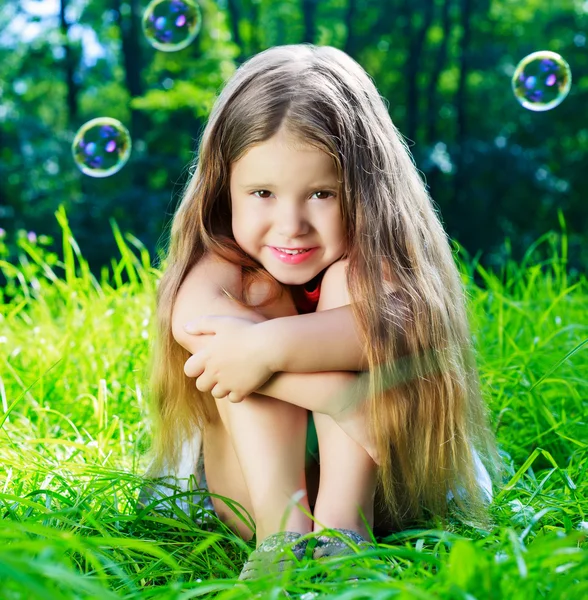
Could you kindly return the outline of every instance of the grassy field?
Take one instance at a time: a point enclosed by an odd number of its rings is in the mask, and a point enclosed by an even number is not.
[[[566,234],[548,233],[531,247],[520,265],[509,260],[500,273],[490,273],[459,251],[460,266],[467,292],[481,378],[508,473],[491,506],[497,529],[486,532],[456,521],[447,529],[409,530],[382,540],[377,551],[322,562],[304,561],[298,569],[239,588],[234,584],[252,544],[245,544],[218,521],[202,528],[178,508],[159,513],[136,506],[149,439],[145,367],[154,328],[154,293],[159,275],[141,242],[111,224],[121,256],[102,272],[100,282],[92,276],[70,231],[63,208],[55,212],[63,233],[63,256],[46,251],[47,239],[19,236],[20,257],[8,261],[0,239],[0,268],[7,280],[0,305],[0,599],[156,599],[221,598],[284,598],[284,588],[295,598],[386,599],[588,599],[587,501],[588,431],[588,282],[583,274],[572,276],[567,270]],[[345,581],[351,572],[364,579],[355,585]]]

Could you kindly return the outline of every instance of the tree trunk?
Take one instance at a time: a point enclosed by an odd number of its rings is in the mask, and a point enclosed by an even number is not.
[[[139,0],[129,0],[131,9],[130,14],[123,19],[120,11],[122,0],[115,0],[121,34],[123,58],[123,62],[125,69],[125,82],[131,99],[144,95],[144,86],[141,76],[144,66],[141,53],[140,41],[142,33],[141,22],[142,8]],[[148,177],[150,170],[150,156],[148,151],[133,158],[128,167],[132,169],[132,185],[131,190],[127,191],[124,198],[125,210],[131,215],[139,215],[149,193]],[[149,117],[145,112],[131,108],[131,121],[130,132],[133,143],[144,140],[149,127]]]
[[[116,7],[119,17],[119,25],[121,33],[122,46],[126,85],[131,98],[139,97],[144,94],[144,88],[141,76],[143,66],[139,41],[141,33],[141,5],[139,0],[130,0],[131,11],[127,19],[123,19],[120,12],[122,0],[116,0]],[[144,113],[135,109],[131,109],[131,132],[134,139],[142,139],[144,135],[146,126],[146,118]]]
[[[259,21],[259,3],[255,2],[251,2],[250,12],[251,32],[251,41],[250,39],[251,55],[259,53],[262,49],[261,45],[261,41]]]
[[[351,56],[354,56],[357,43],[355,32],[353,25],[356,19],[357,5],[357,0],[349,0],[348,3],[347,10],[344,17],[344,23],[347,31],[347,35],[343,51],[344,51]]]
[[[75,58],[74,53],[68,38],[69,24],[66,19],[66,13],[68,0],[61,0],[60,5],[60,27],[63,38],[65,57],[64,61],[65,69],[65,75],[67,90],[67,97],[68,119],[70,126],[74,127],[78,112],[78,87],[74,80],[75,64]]]
[[[455,103],[457,114],[456,147],[455,156],[456,172],[454,180],[454,198],[457,207],[462,207],[464,198],[468,196],[465,188],[467,181],[465,170],[465,159],[467,152],[466,146],[467,142],[466,85],[469,66],[469,47],[471,39],[471,24],[472,0],[462,0],[461,22],[462,34],[460,44],[460,71]]]
[[[316,37],[316,12],[318,4],[318,0],[302,0],[302,8],[304,28],[303,43],[309,43],[314,44]]]
[[[443,33],[443,37],[438,47],[432,71],[429,80],[427,90],[427,96],[429,104],[426,116],[426,124],[425,143],[431,149],[437,141],[438,134],[439,104],[439,96],[438,85],[441,73],[445,65],[447,59],[449,39],[451,32],[451,24],[450,11],[452,0],[444,0],[441,15],[441,22]],[[430,172],[427,178],[428,182],[428,186],[433,197],[435,197],[440,175],[438,168],[433,168]]]
[[[415,31],[412,30],[411,18],[409,6],[405,5],[405,11],[409,20],[408,29],[410,33],[408,49],[408,57],[406,63],[405,76],[407,83],[407,124],[406,135],[411,140],[416,141],[420,110],[419,106],[420,98],[418,83],[419,72],[420,68],[424,45],[427,33],[433,21],[434,9],[434,0],[427,0],[424,10],[422,25]]]
[[[429,81],[427,89],[427,96],[429,103],[427,114],[427,122],[426,141],[430,144],[435,143],[437,136],[437,124],[439,116],[438,112],[439,108],[438,100],[439,96],[437,87],[441,73],[446,63],[451,24],[450,21],[450,9],[452,0],[444,0],[442,9],[441,20],[443,33],[443,37],[437,51],[433,68]]]
[[[239,27],[240,16],[237,0],[227,0],[227,9],[229,17],[229,22],[234,43],[239,47],[240,51],[235,60],[237,67],[247,60],[243,45],[243,41],[240,36]]]

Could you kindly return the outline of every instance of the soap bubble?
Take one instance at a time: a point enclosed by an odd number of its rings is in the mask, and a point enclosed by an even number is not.
[[[548,51],[539,51],[526,56],[517,66],[512,79],[512,86],[516,98],[523,107],[533,111],[546,111],[556,107],[565,99],[569,92],[571,85],[571,72],[568,64],[559,54]]]
[[[97,178],[107,177],[119,171],[127,162],[131,152],[131,140],[129,132],[120,121],[107,117],[101,117],[89,121],[80,128],[76,134],[72,146],[72,151],[75,163],[84,174]]]
[[[192,0],[152,0],[145,10],[142,21],[143,30],[148,41],[156,49],[168,52],[178,51],[186,47],[195,39],[201,28],[202,17],[199,5]]]

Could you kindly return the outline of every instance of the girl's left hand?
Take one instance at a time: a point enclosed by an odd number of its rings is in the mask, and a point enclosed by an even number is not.
[[[226,316],[204,315],[186,325],[184,330],[195,335],[212,335],[206,348],[191,356],[184,365],[184,372],[189,377],[196,377],[196,388],[204,393],[210,391],[216,399],[226,398],[232,402],[239,402],[263,385],[274,374],[269,363],[267,345],[261,337],[255,333],[256,322],[248,319]]]

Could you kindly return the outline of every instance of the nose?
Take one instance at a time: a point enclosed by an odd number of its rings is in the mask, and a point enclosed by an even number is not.
[[[303,209],[293,204],[281,207],[277,220],[278,225],[277,228],[279,234],[284,240],[297,238],[308,233],[309,228],[309,224]]]

